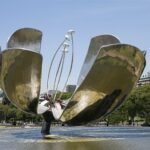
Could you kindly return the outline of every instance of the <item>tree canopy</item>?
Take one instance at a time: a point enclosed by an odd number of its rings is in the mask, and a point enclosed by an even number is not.
[[[126,123],[130,124],[134,124],[137,118],[140,120],[143,120],[143,124],[145,125],[149,125],[150,127],[150,84],[149,84],[142,86],[137,88],[137,87],[133,89],[130,95],[123,104],[119,108],[106,118],[107,122],[113,124],[117,124],[122,123],[122,124]],[[5,120],[7,123],[7,121],[11,121],[13,120],[26,122],[28,121],[37,122],[42,120],[42,117],[39,115],[33,115],[23,112],[9,103],[10,102],[6,99],[5,98],[2,104],[0,104],[0,121]],[[62,98],[63,100],[67,99],[72,95],[69,93],[63,93]]]
[[[106,118],[112,123],[115,123],[127,121],[127,122],[132,123],[134,124],[135,120],[135,118],[139,118],[143,120],[145,125],[150,125],[150,84],[145,85],[140,87],[137,87],[133,89],[130,95],[127,99],[118,110],[116,110],[113,114]]]

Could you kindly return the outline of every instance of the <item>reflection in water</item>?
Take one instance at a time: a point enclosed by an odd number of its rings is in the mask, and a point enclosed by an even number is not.
[[[150,128],[135,128],[129,127],[129,128],[107,127],[64,127],[62,128],[52,128],[52,134],[56,134],[59,135],[59,138],[52,139],[47,140],[43,139],[40,133],[40,128],[32,129],[0,129],[0,150],[55,150],[128,150],[149,150],[150,145],[149,140],[150,142]]]
[[[56,143],[58,144],[54,143],[48,144],[49,143],[43,144],[37,144],[35,147],[35,145],[32,147],[31,148],[38,150],[106,150],[107,147],[107,149],[109,148],[110,150],[116,147],[111,148],[111,146],[108,146],[106,142],[102,142],[104,143],[100,142],[99,143],[97,142],[90,142],[86,143],[88,142],[82,143],[82,142],[80,143]]]

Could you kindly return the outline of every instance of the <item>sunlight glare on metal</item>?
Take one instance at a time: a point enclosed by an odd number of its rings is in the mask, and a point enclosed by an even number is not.
[[[63,47],[63,52],[68,53],[70,51],[68,50],[70,45],[68,44],[70,43],[64,42],[63,46],[64,48]]]
[[[67,33],[65,36],[65,40],[68,41],[70,41],[70,37]]]
[[[75,30],[71,29],[69,31],[68,29],[68,34],[72,34],[75,33]]]

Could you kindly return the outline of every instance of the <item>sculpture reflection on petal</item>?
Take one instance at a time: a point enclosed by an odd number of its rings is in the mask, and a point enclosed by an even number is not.
[[[31,51],[34,51],[40,53],[41,47],[42,32],[39,30],[31,28],[23,28],[21,29],[20,29],[14,32],[10,37],[7,43],[7,48],[22,48],[27,49]]]
[[[42,57],[40,54],[33,52],[21,49],[8,49],[2,52],[2,62],[3,60],[2,67],[1,75],[2,83],[2,87],[7,96],[11,102],[12,102],[18,107],[27,112],[32,112],[36,113],[36,109],[38,101],[40,89],[41,71],[42,61]]]
[[[62,121],[71,124],[75,125],[79,124],[83,124],[107,115],[116,109],[125,99],[129,94],[139,78],[145,66],[145,59],[143,53],[137,48],[133,46],[125,44],[116,44],[112,45],[108,45],[104,46],[97,52],[97,56],[93,62],[91,69],[90,69],[74,94],[70,102],[66,108],[61,118]],[[71,103],[74,102],[74,105]],[[88,70],[88,64],[87,67]]]
[[[23,28],[14,32],[10,37],[7,43],[7,49],[2,52],[2,65],[1,74],[2,88],[5,93],[10,101],[19,108],[26,112],[32,112],[36,113],[36,112],[38,101],[40,90],[41,73],[42,61],[42,56],[38,53],[40,53],[41,46],[42,32],[36,29],[30,28]]]

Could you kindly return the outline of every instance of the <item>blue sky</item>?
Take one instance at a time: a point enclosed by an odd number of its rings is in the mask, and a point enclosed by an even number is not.
[[[65,33],[70,29],[74,29],[76,32],[74,37],[75,43],[75,59],[73,71],[69,83],[72,84],[76,84],[80,70],[89,46],[90,39],[94,36],[104,34],[112,34],[118,38],[119,38],[122,43],[126,43],[134,45],[142,50],[147,50],[146,61],[147,59],[147,65],[144,71],[145,73],[150,71],[150,53],[149,49],[150,41],[150,0],[84,0],[22,0],[0,0],[0,44],[3,50],[6,48],[6,43],[9,36],[16,30],[23,27],[27,27],[36,28],[42,31],[43,35],[41,53],[43,56],[43,67],[42,74],[41,91],[46,91],[46,83],[49,63],[55,50],[60,43],[64,37]]]

